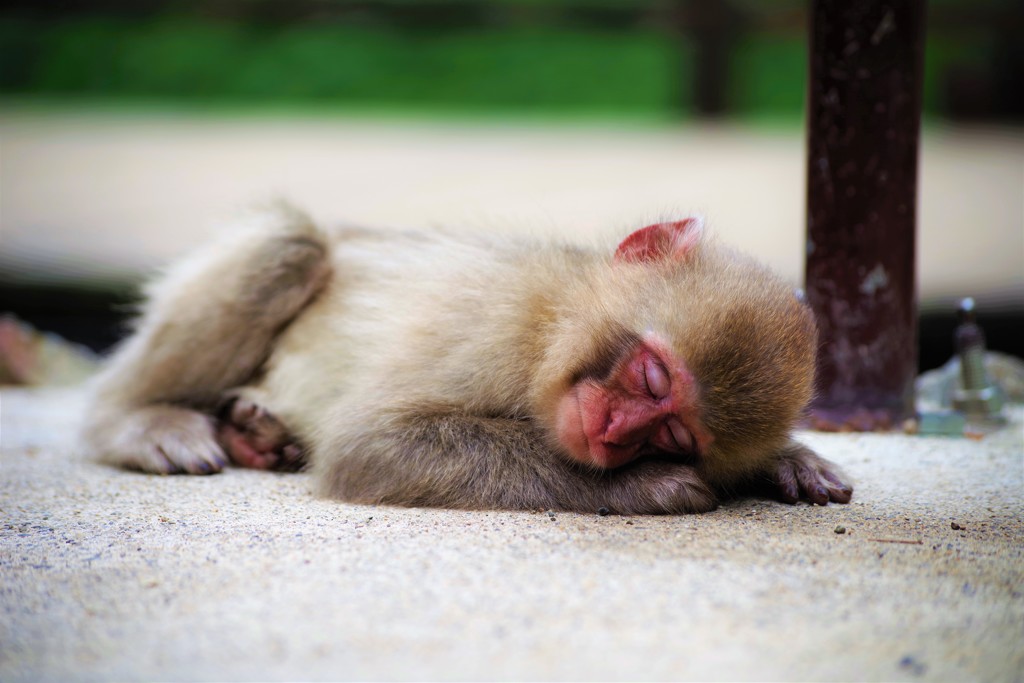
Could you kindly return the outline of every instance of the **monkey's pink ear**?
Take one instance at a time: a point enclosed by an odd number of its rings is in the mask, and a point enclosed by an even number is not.
[[[620,243],[615,253],[614,260],[635,263],[645,263],[668,259],[679,261],[687,259],[700,242],[704,227],[703,218],[691,217],[679,221],[660,223],[647,226],[633,232]]]

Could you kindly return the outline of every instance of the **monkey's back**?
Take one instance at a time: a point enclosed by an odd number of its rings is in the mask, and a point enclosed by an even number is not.
[[[522,371],[539,351],[534,348],[537,314],[531,304],[538,292],[558,289],[549,279],[566,268],[549,267],[566,257],[557,248],[439,232],[392,232],[346,229],[328,234],[333,274],[326,288],[280,335],[258,384],[267,406],[302,438],[314,440],[326,421],[337,419],[338,405],[384,394],[400,398],[416,397],[459,404],[476,403],[483,410],[513,415],[521,411],[529,389]],[[544,282],[530,275],[541,261]]]

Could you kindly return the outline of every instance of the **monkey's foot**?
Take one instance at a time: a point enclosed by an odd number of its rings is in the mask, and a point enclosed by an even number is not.
[[[844,476],[837,466],[818,455],[808,448],[799,444],[792,444],[784,450],[774,464],[773,480],[778,494],[785,503],[795,503],[802,499],[814,504],[825,505],[830,502],[847,504],[852,498],[853,486],[843,481]]]
[[[217,439],[234,464],[242,467],[286,471],[297,471],[305,465],[306,461],[304,449],[277,418],[263,407],[244,397],[230,394],[219,412],[220,418],[217,429]]]
[[[196,411],[169,405],[154,405],[117,415],[112,419],[99,419],[89,430],[86,437],[102,462],[130,469],[157,474],[211,474],[221,471],[228,461],[216,438],[213,421],[209,416]]]

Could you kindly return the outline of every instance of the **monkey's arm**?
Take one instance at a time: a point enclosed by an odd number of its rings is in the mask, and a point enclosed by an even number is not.
[[[472,416],[452,409],[401,413],[382,411],[371,417],[346,420],[351,427],[336,430],[331,439],[316,446],[312,459],[324,494],[358,503],[464,508],[549,509],[594,512],[603,507],[621,514],[648,514],[702,512],[716,507],[715,496],[691,467],[669,462],[638,462],[615,471],[590,471],[565,460],[546,447],[542,434],[530,421]]]
[[[308,219],[296,211],[284,208],[269,216],[267,224],[212,245],[182,262],[151,290],[149,301],[133,335],[113,356],[98,380],[83,435],[92,456],[107,463],[155,473],[207,473],[220,470],[226,463],[226,456],[217,441],[212,413],[226,390],[249,381],[269,355],[275,337],[326,282],[329,272],[326,241]]]

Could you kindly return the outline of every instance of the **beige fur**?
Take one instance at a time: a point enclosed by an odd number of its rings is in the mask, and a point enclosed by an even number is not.
[[[790,479],[799,480],[799,496],[820,502],[849,500],[849,491],[823,459],[789,441],[789,432],[811,394],[816,335],[810,313],[776,277],[751,261],[705,240],[686,261],[650,264],[612,263],[612,252],[484,237],[468,238],[435,233],[384,233],[349,229],[327,234],[294,209],[278,208],[253,229],[208,247],[179,265],[150,290],[150,301],[135,333],[117,353],[99,381],[85,440],[97,459],[156,473],[218,471],[227,461],[213,418],[226,395],[241,396],[275,417],[268,434],[284,426],[306,449],[322,493],[355,502],[481,508],[551,508],[592,511],[602,506],[621,513],[697,512],[714,508],[719,494],[760,478],[775,481],[788,492]],[[612,471],[598,471],[569,462],[552,436],[553,406],[585,368],[613,361],[618,348],[651,329],[672,341],[673,351],[686,360],[703,386],[705,411],[717,439],[698,464],[643,461]]]

